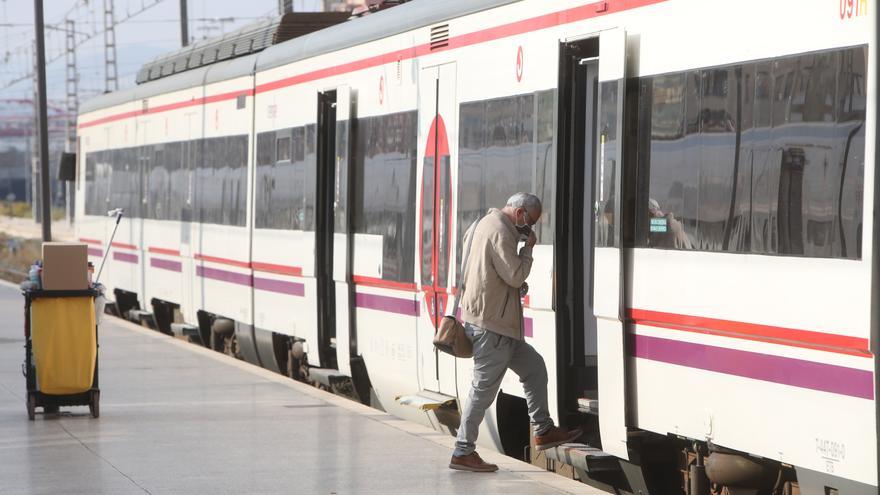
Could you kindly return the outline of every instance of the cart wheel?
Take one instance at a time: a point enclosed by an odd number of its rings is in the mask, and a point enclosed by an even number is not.
[[[93,418],[98,418],[100,414],[99,406],[100,398],[100,391],[93,391],[90,398],[89,409],[91,414]]]
[[[27,400],[27,411],[29,420],[34,421],[36,413],[36,399],[33,394],[29,393]]]

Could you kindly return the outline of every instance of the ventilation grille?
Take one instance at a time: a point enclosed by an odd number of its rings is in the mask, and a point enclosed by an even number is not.
[[[430,50],[436,50],[442,48],[447,47],[449,43],[449,24],[444,24],[437,26],[431,28],[431,33]]]

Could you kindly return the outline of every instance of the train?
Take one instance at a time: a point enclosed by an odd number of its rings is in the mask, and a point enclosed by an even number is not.
[[[552,413],[562,425],[584,428],[583,444],[548,450],[587,483],[641,494],[877,494],[878,470],[877,346],[880,323],[880,235],[875,168],[878,4],[871,0],[602,0],[414,0],[346,20],[305,22],[295,13],[173,52],[144,65],[133,88],[97,96],[78,110],[75,231],[94,262],[108,256],[102,279],[123,315],[149,319],[161,330],[443,431],[455,433],[472,374],[472,361],[437,352],[431,343],[440,319],[453,306],[465,229],[517,191],[534,192],[544,203],[524,306],[525,338],[547,362]],[[529,460],[530,433],[523,390],[515,374],[509,372],[480,432],[481,446]],[[110,242],[115,207],[125,211],[114,241]]]

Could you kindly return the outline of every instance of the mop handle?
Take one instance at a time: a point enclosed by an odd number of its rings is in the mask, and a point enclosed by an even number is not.
[[[108,212],[116,215],[116,221],[111,237],[104,255],[96,277],[94,283],[97,284],[99,280],[106,260],[109,253],[111,249],[113,240],[119,224],[123,215],[123,211],[121,208]]]

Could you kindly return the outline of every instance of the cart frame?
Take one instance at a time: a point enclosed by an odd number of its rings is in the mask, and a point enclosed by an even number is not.
[[[27,411],[29,420],[35,420],[37,407],[42,407],[45,412],[56,412],[60,406],[88,405],[92,417],[98,418],[100,414],[99,404],[100,400],[98,356],[98,328],[97,321],[95,326],[96,340],[96,355],[95,366],[91,388],[81,393],[61,395],[47,394],[37,391],[37,383],[36,370],[33,360],[33,345],[31,337],[31,305],[34,300],[40,298],[73,297],[89,296],[94,298],[98,296],[98,292],[92,288],[84,290],[57,290],[53,291],[43,290],[23,290],[25,301],[24,329],[25,339],[25,371],[27,398]]]

